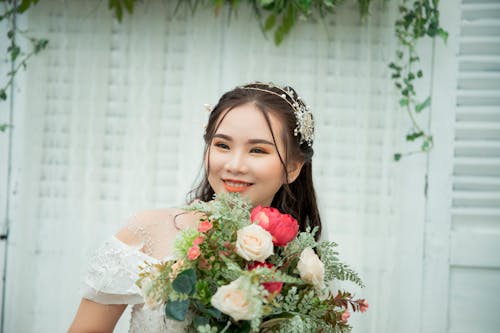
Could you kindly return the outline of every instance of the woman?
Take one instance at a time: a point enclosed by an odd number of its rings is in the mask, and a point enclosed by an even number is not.
[[[208,201],[216,194],[227,192],[238,192],[249,199],[253,205],[272,206],[295,217],[299,221],[301,232],[308,227],[319,226],[318,238],[321,231],[321,222],[317,206],[312,178],[312,147],[314,128],[311,112],[291,87],[280,88],[271,84],[253,83],[238,87],[224,94],[211,112],[205,134],[205,175],[200,184],[193,192],[193,199]],[[164,209],[139,213],[126,227],[104,244],[92,260],[85,283],[86,291],[69,332],[111,332],[128,304],[133,305],[129,332],[182,332],[186,324],[165,319],[162,309],[151,309],[144,305],[144,301],[135,282],[138,278],[139,266],[145,260],[152,262],[172,258],[173,243],[178,232],[185,228],[195,226],[200,218],[195,213],[174,209]]]

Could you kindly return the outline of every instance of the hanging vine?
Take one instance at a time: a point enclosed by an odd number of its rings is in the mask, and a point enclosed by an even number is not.
[[[416,116],[431,105],[431,96],[424,99],[418,97],[414,87],[415,81],[423,77],[424,73],[419,66],[419,57],[417,51],[417,42],[426,37],[434,38],[438,36],[446,41],[448,34],[439,24],[439,0],[403,0],[399,8],[399,17],[395,23],[395,33],[399,46],[396,52],[396,60],[390,63],[391,76],[400,96],[399,103],[402,109],[407,113],[412,125],[410,130],[406,137],[407,141],[421,140],[420,152],[429,152],[433,146],[433,137],[420,126]],[[174,13],[183,5],[188,7],[193,14],[200,5],[213,6],[215,15],[219,13],[224,6],[229,6],[230,12],[236,9],[242,3],[250,4],[254,11],[261,29],[266,33],[272,33],[274,42],[278,47],[301,18],[320,20],[334,13],[337,7],[347,0],[178,0]],[[0,12],[0,21],[8,20],[10,27],[7,32],[7,37],[10,43],[6,51],[8,61],[12,64],[12,68],[7,74],[8,79],[6,84],[0,88],[0,101],[7,99],[7,93],[13,86],[14,78],[21,68],[25,69],[29,59],[46,48],[49,40],[30,37],[28,33],[19,29],[16,24],[16,16],[26,12],[31,6],[37,4],[40,0],[0,0],[4,7],[3,12]],[[117,20],[121,22],[125,13],[132,14],[135,6],[139,0],[107,0],[108,7],[114,14]],[[352,0],[358,4],[360,16],[363,18],[369,15],[370,4],[375,0]],[[16,40],[17,36],[27,39],[31,48],[27,51],[22,50]],[[397,162],[405,155],[409,155],[416,152],[394,154],[394,158]],[[0,131],[4,131],[10,125],[6,124],[0,124]],[[378,0],[385,2],[389,0]]]

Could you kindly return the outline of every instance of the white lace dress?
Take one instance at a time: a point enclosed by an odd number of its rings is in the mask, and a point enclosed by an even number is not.
[[[166,319],[162,307],[156,310],[151,310],[144,305],[144,301],[139,289],[135,283],[138,278],[139,267],[145,260],[151,263],[157,262],[158,260],[140,251],[138,247],[129,246],[112,236],[96,253],[90,261],[87,275],[84,281],[83,297],[101,304],[128,304],[133,305],[131,315],[129,333],[143,332],[152,333],[177,333],[186,331],[186,323]]]

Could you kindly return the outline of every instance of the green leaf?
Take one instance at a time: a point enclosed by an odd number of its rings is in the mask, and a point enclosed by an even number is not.
[[[125,7],[129,14],[132,14],[133,12],[134,0],[124,0],[124,3]]]
[[[267,31],[271,30],[274,26],[276,22],[276,16],[274,13],[270,15],[269,16],[266,20],[265,24],[264,25],[264,30]]]
[[[260,6],[264,7],[267,6],[271,5],[274,1],[275,0],[260,0],[259,2]]]
[[[427,152],[432,148],[433,144],[433,137],[428,135],[422,144],[421,149],[422,151]]]
[[[423,136],[424,134],[424,132],[420,131],[418,132],[414,132],[410,134],[406,135],[406,140],[409,141],[413,141],[418,138]]]
[[[196,288],[196,274],[194,269],[189,269],[184,271],[177,275],[176,279],[172,282],[172,286],[174,290],[178,292],[183,294],[192,295]]]
[[[400,107],[401,106],[407,106],[409,103],[409,99],[407,98],[403,98],[399,100]]]
[[[424,109],[430,106],[431,102],[431,97],[428,97],[425,101],[421,103],[416,105],[415,108],[415,112],[418,113],[419,113]]]
[[[46,39],[38,39],[35,44],[35,48],[34,50],[35,54],[36,54],[45,49],[48,44],[49,41]]]
[[[437,33],[438,36],[442,38],[445,43],[447,43],[448,35],[449,35],[448,32],[441,28],[438,28]]]
[[[196,328],[199,326],[203,326],[209,324],[209,319],[205,317],[200,316],[196,316],[193,321]]]
[[[167,317],[178,321],[182,321],[185,320],[188,311],[189,305],[189,300],[185,300],[183,301],[168,301],[165,306],[165,313]]]
[[[0,92],[0,100],[5,100],[7,99],[7,95],[5,90],[3,89],[1,89]]]
[[[401,153],[395,153],[394,156],[393,155],[395,161],[399,161],[401,159],[402,155]]]
[[[274,41],[277,46],[281,44],[284,38],[285,33],[284,33],[282,28],[280,27],[277,29],[276,30],[274,36]]]
[[[221,318],[222,314],[219,310],[211,306],[207,307],[198,301],[195,301],[194,304],[197,309],[202,313],[212,317],[218,320]]]
[[[17,10],[19,13],[23,13],[31,6],[32,2],[34,4],[38,1],[36,0],[35,1],[29,0],[23,0],[19,6],[18,5]]]

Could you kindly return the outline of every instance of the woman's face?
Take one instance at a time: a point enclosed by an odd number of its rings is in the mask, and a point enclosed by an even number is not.
[[[208,181],[216,194],[227,192],[237,192],[250,199],[253,205],[270,206],[274,196],[285,181],[284,169],[279,157],[278,152],[284,157],[285,151],[282,135],[283,128],[277,117],[269,112],[269,118],[276,142],[273,139],[271,132],[262,112],[252,104],[246,104],[234,108],[228,112],[223,112],[220,117],[224,117],[212,139],[206,158],[206,166],[208,166]]]

